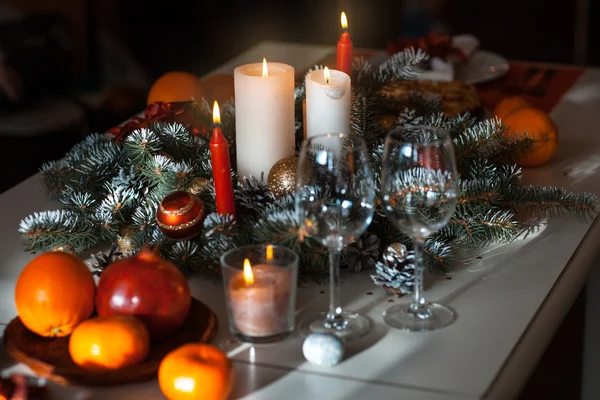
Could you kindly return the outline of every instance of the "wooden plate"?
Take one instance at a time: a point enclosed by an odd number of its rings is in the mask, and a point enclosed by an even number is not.
[[[69,337],[57,338],[48,338],[42,337],[28,330],[18,317],[12,320],[6,328],[3,340],[7,354],[13,359],[26,365],[39,375],[61,384],[108,386],[148,380],[156,377],[159,365],[162,359],[167,353],[183,344],[191,342],[207,342],[213,339],[217,331],[217,317],[205,304],[193,298],[190,311],[182,326],[174,333],[152,344],[149,355],[144,362],[133,366],[101,373],[91,373],[82,369],[71,360],[68,349]]]

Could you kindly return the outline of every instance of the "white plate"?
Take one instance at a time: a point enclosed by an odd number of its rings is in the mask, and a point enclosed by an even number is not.
[[[484,50],[477,50],[466,64],[461,64],[456,67],[456,74],[455,79],[471,84],[483,83],[497,79],[505,75],[509,69],[508,61],[503,57],[495,53]]]

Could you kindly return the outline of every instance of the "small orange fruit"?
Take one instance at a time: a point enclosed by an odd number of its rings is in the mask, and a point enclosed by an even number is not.
[[[524,155],[517,161],[519,165],[525,167],[531,167],[543,165],[551,159],[557,151],[558,145],[558,133],[555,124],[547,114],[539,109],[529,108],[522,108],[512,112],[505,117],[502,122],[508,129],[505,135],[509,140],[526,134],[535,141],[531,153]]]
[[[150,335],[144,324],[134,316],[112,316],[110,317],[98,317],[87,320],[78,325],[71,335],[69,342],[69,352],[73,361],[82,368],[93,372],[97,372],[116,369],[137,364],[144,360],[148,354],[150,346]]]
[[[222,351],[212,345],[201,343],[188,343],[167,354],[163,359],[159,367],[158,376],[159,385],[162,392],[169,400],[223,400],[227,398],[233,385],[233,376],[232,363]]]
[[[234,87],[234,77],[230,74],[214,74],[203,79],[202,84],[207,93],[206,98],[211,105],[213,101],[218,101],[221,105],[235,96]]]
[[[147,104],[158,102],[175,102],[190,101],[194,99],[198,101],[206,97],[206,92],[200,80],[195,75],[185,72],[174,71],[166,73],[157,79],[150,89],[147,100]]]
[[[499,118],[503,119],[509,114],[513,111],[518,109],[527,107],[531,107],[529,103],[521,96],[507,96],[502,99],[495,108],[494,113]]]
[[[94,309],[95,284],[92,273],[80,259],[73,255],[62,252],[48,252],[40,255],[33,259],[23,270],[17,280],[14,294],[17,311],[22,322],[31,331],[39,335],[47,337],[61,337],[69,335],[77,324],[90,317]]]

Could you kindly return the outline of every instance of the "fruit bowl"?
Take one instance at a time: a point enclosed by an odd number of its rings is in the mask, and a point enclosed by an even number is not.
[[[152,342],[150,351],[146,359],[142,363],[128,367],[100,373],[91,373],[77,366],[71,359],[68,346],[70,337],[52,338],[42,337],[28,330],[18,317],[14,318],[6,328],[3,339],[6,352],[13,360],[25,364],[37,374],[60,384],[70,385],[109,386],[121,384],[144,381],[155,378],[161,361],[168,352],[186,343],[193,342],[208,342],[213,339],[216,334],[218,325],[216,316],[204,303],[192,298],[191,308],[182,326],[168,336]]]

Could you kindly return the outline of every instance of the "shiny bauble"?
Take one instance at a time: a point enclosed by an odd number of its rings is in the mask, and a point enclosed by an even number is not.
[[[186,318],[190,308],[191,302],[190,290],[186,278],[173,264],[163,259],[150,249],[143,249],[140,253],[134,256],[114,262],[105,269],[100,277],[95,300],[96,310],[99,316],[104,317],[115,315],[130,315],[138,317],[147,327],[152,338],[164,337],[179,328]]]
[[[178,191],[168,194],[160,203],[156,215],[156,220],[159,227],[163,234],[170,239],[177,240],[190,239],[200,232],[206,212],[203,202],[196,196],[186,191]]]
[[[187,188],[187,192],[188,192],[194,195],[197,195],[203,191],[210,186],[210,180],[206,178],[202,177],[197,177],[192,180],[192,181]]]
[[[125,226],[120,229],[116,242],[118,246],[121,251],[126,252],[131,251],[135,249],[134,236],[138,230],[132,226]]]
[[[273,165],[268,175],[267,183],[270,191],[277,197],[281,197],[293,193],[295,190],[295,184],[296,172],[298,164],[298,156],[291,156],[280,160]]]
[[[334,335],[322,333],[311,333],[305,340],[302,347],[303,354],[308,361],[313,364],[322,366],[331,367],[337,365],[342,361],[344,354],[344,347],[341,340]]]

